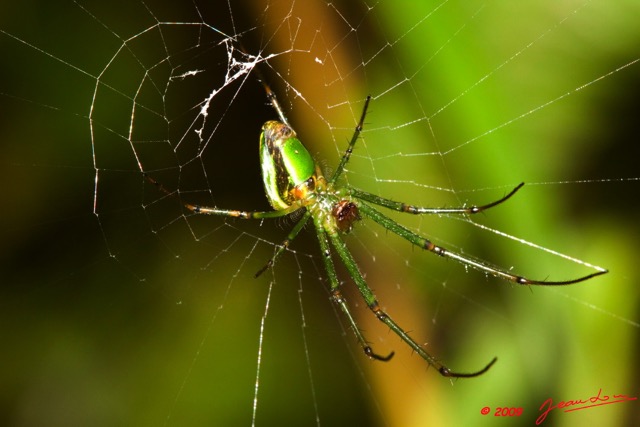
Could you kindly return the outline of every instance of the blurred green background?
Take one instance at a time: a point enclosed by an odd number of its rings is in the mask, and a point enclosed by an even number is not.
[[[1,425],[247,425],[253,421],[256,377],[260,378],[255,415],[256,425],[444,425],[533,425],[543,400],[587,399],[598,392],[638,396],[639,276],[633,262],[638,237],[638,64],[616,70],[640,57],[637,2],[455,2],[303,2],[236,2],[226,5],[156,2],[113,4],[33,1],[0,5],[0,176],[5,184],[0,221],[1,340],[0,421]],[[396,350],[395,360],[385,364],[368,361],[329,301],[312,233],[303,233],[273,271],[253,279],[291,225],[289,220],[259,223],[187,216],[177,202],[145,183],[139,166],[189,201],[250,210],[268,209],[259,175],[257,146],[260,124],[275,117],[253,75],[230,83],[215,97],[205,129],[212,138],[201,142],[188,129],[198,101],[223,84],[228,58],[219,34],[206,27],[176,24],[202,21],[225,34],[238,35],[249,53],[276,54],[263,70],[288,112],[290,120],[325,170],[334,167],[352,132],[366,94],[374,96],[364,132],[345,176],[349,183],[394,199],[430,206],[482,203],[497,199],[523,180],[527,184],[516,197],[473,221],[611,270],[607,275],[582,284],[555,289],[515,287],[422,252],[371,224],[363,223],[346,239],[385,309],[452,369],[471,372],[498,355],[500,361],[483,377],[452,382],[438,376],[374,319],[355,294],[345,290],[366,334],[379,353]],[[398,217],[407,225],[440,243],[534,278],[560,280],[592,272],[587,268],[454,219]],[[638,425],[640,406],[634,401],[568,413],[553,411],[544,425]],[[519,418],[495,419],[495,407],[523,407]],[[151,85],[193,69],[204,70],[197,78],[174,79],[168,87]],[[494,408],[489,416],[479,414],[483,406]],[[136,107],[133,132],[130,128],[134,99]]]

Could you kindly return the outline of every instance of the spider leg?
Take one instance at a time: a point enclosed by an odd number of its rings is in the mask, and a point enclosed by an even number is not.
[[[255,70],[259,73],[258,75],[259,79],[263,86],[265,90],[267,98],[272,107],[275,109],[279,117],[280,121],[289,127],[291,127],[284,113],[284,111],[279,102],[275,93],[271,90],[270,86],[266,83],[257,69]]]
[[[290,244],[304,227],[308,220],[311,215],[308,210],[301,219],[296,223],[294,227],[290,232],[285,239],[277,249],[273,256],[269,260],[260,270],[255,273],[254,278],[257,278],[263,273],[274,265],[276,261],[283,252],[288,248]]]
[[[148,174],[143,173],[146,179],[155,186],[162,192],[169,196],[177,199],[187,209],[196,214],[214,215],[219,216],[232,217],[244,219],[261,219],[282,217],[294,212],[302,207],[300,205],[295,203],[285,209],[274,211],[256,211],[252,212],[248,211],[231,210],[221,209],[210,207],[195,205],[183,202],[179,197],[178,193],[169,191],[159,182],[152,178]]]
[[[373,292],[366,283],[354,259],[342,239],[337,232],[329,232],[329,237],[333,245],[357,286],[367,305],[380,321],[385,324],[417,353],[430,365],[437,369],[441,376],[461,378],[475,377],[483,374],[498,360],[494,357],[485,367],[478,371],[467,373],[461,373],[452,371],[434,357],[427,352],[412,338],[385,312],[381,309]],[[323,248],[325,258],[329,258],[329,253]],[[367,347],[363,346],[366,353]]]
[[[533,280],[525,277],[513,274],[503,269],[491,266],[484,262],[467,255],[463,255],[446,249],[436,245],[429,240],[415,233],[386,216],[377,210],[361,202],[358,206],[362,214],[370,218],[392,232],[418,246],[445,258],[450,258],[479,270],[508,281],[523,285],[566,285],[581,282],[608,272],[607,270],[600,270],[594,273],[574,279],[559,281]]]
[[[337,168],[330,179],[328,184],[333,184],[342,174],[346,165],[349,160],[356,142],[364,126],[364,122],[368,108],[372,96],[368,95],[365,101],[359,122],[357,124],[347,149],[342,157],[340,162]]]
[[[475,205],[467,207],[455,208],[430,208],[414,206],[380,197],[376,195],[353,188],[350,189],[350,194],[354,197],[359,198],[368,202],[397,211],[419,215],[420,214],[475,214],[496,206],[504,202],[510,198],[519,190],[523,187],[524,183],[521,183],[506,195],[500,199],[484,205],[478,206]]]
[[[339,291],[339,283],[334,265],[331,256],[330,247],[326,232],[322,225],[318,222],[314,221],[325,267],[330,283],[331,297],[332,301],[338,305],[348,320],[363,350],[367,356],[375,360],[386,361],[390,360],[394,356],[394,351],[386,356],[382,356],[375,353],[367,342],[359,328],[347,305],[346,300]]]

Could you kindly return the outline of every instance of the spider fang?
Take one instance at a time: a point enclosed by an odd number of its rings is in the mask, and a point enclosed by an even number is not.
[[[343,232],[349,232],[352,228],[354,222],[361,219],[359,213],[358,208],[356,204],[347,200],[342,200],[337,203],[333,207],[331,215],[335,218],[338,229]]]

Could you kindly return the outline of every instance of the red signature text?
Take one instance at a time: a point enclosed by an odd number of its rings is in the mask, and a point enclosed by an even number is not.
[[[605,405],[630,401],[637,400],[637,397],[630,397],[623,394],[602,395],[602,389],[599,389],[598,394],[585,399],[587,400],[581,399],[564,401],[560,401],[558,404],[554,405],[553,400],[549,398],[543,402],[539,409],[542,412],[536,421],[536,425],[540,425],[546,418],[550,412],[556,409],[564,409],[564,412],[570,412]]]

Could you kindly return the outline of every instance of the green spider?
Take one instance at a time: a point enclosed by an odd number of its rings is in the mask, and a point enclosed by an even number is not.
[[[441,375],[447,377],[475,377],[484,373],[498,360],[494,357],[484,368],[474,372],[464,373],[452,371],[422,347],[382,309],[341,236],[351,230],[355,222],[361,219],[361,214],[415,245],[446,258],[450,258],[496,277],[522,285],[566,285],[584,281],[607,272],[603,270],[575,279],[563,281],[532,280],[489,265],[482,261],[443,248],[394,221],[369,204],[377,205],[396,211],[413,214],[475,214],[501,204],[514,195],[525,183],[520,184],[501,199],[484,205],[456,208],[430,208],[414,206],[384,198],[338,183],[362,130],[371,97],[367,97],[358,123],[347,148],[338,166],[329,179],[326,178],[289,123],[275,95],[269,87],[263,83],[269,101],[279,116],[280,121],[268,121],[263,125],[260,137],[260,159],[266,196],[274,211],[254,212],[221,209],[182,203],[192,213],[247,219],[258,219],[282,217],[300,210],[306,210],[266,265],[256,273],[257,277],[273,265],[282,252],[287,249],[309,220],[313,221],[320,247],[323,261],[330,284],[331,300],[337,304],[348,320],[364,353],[373,360],[389,361],[395,352],[383,356],[375,353],[366,340],[341,293],[332,253],[332,247],[337,253],[370,310],[430,365],[436,368]],[[166,194],[178,197],[146,174],[148,180]]]

